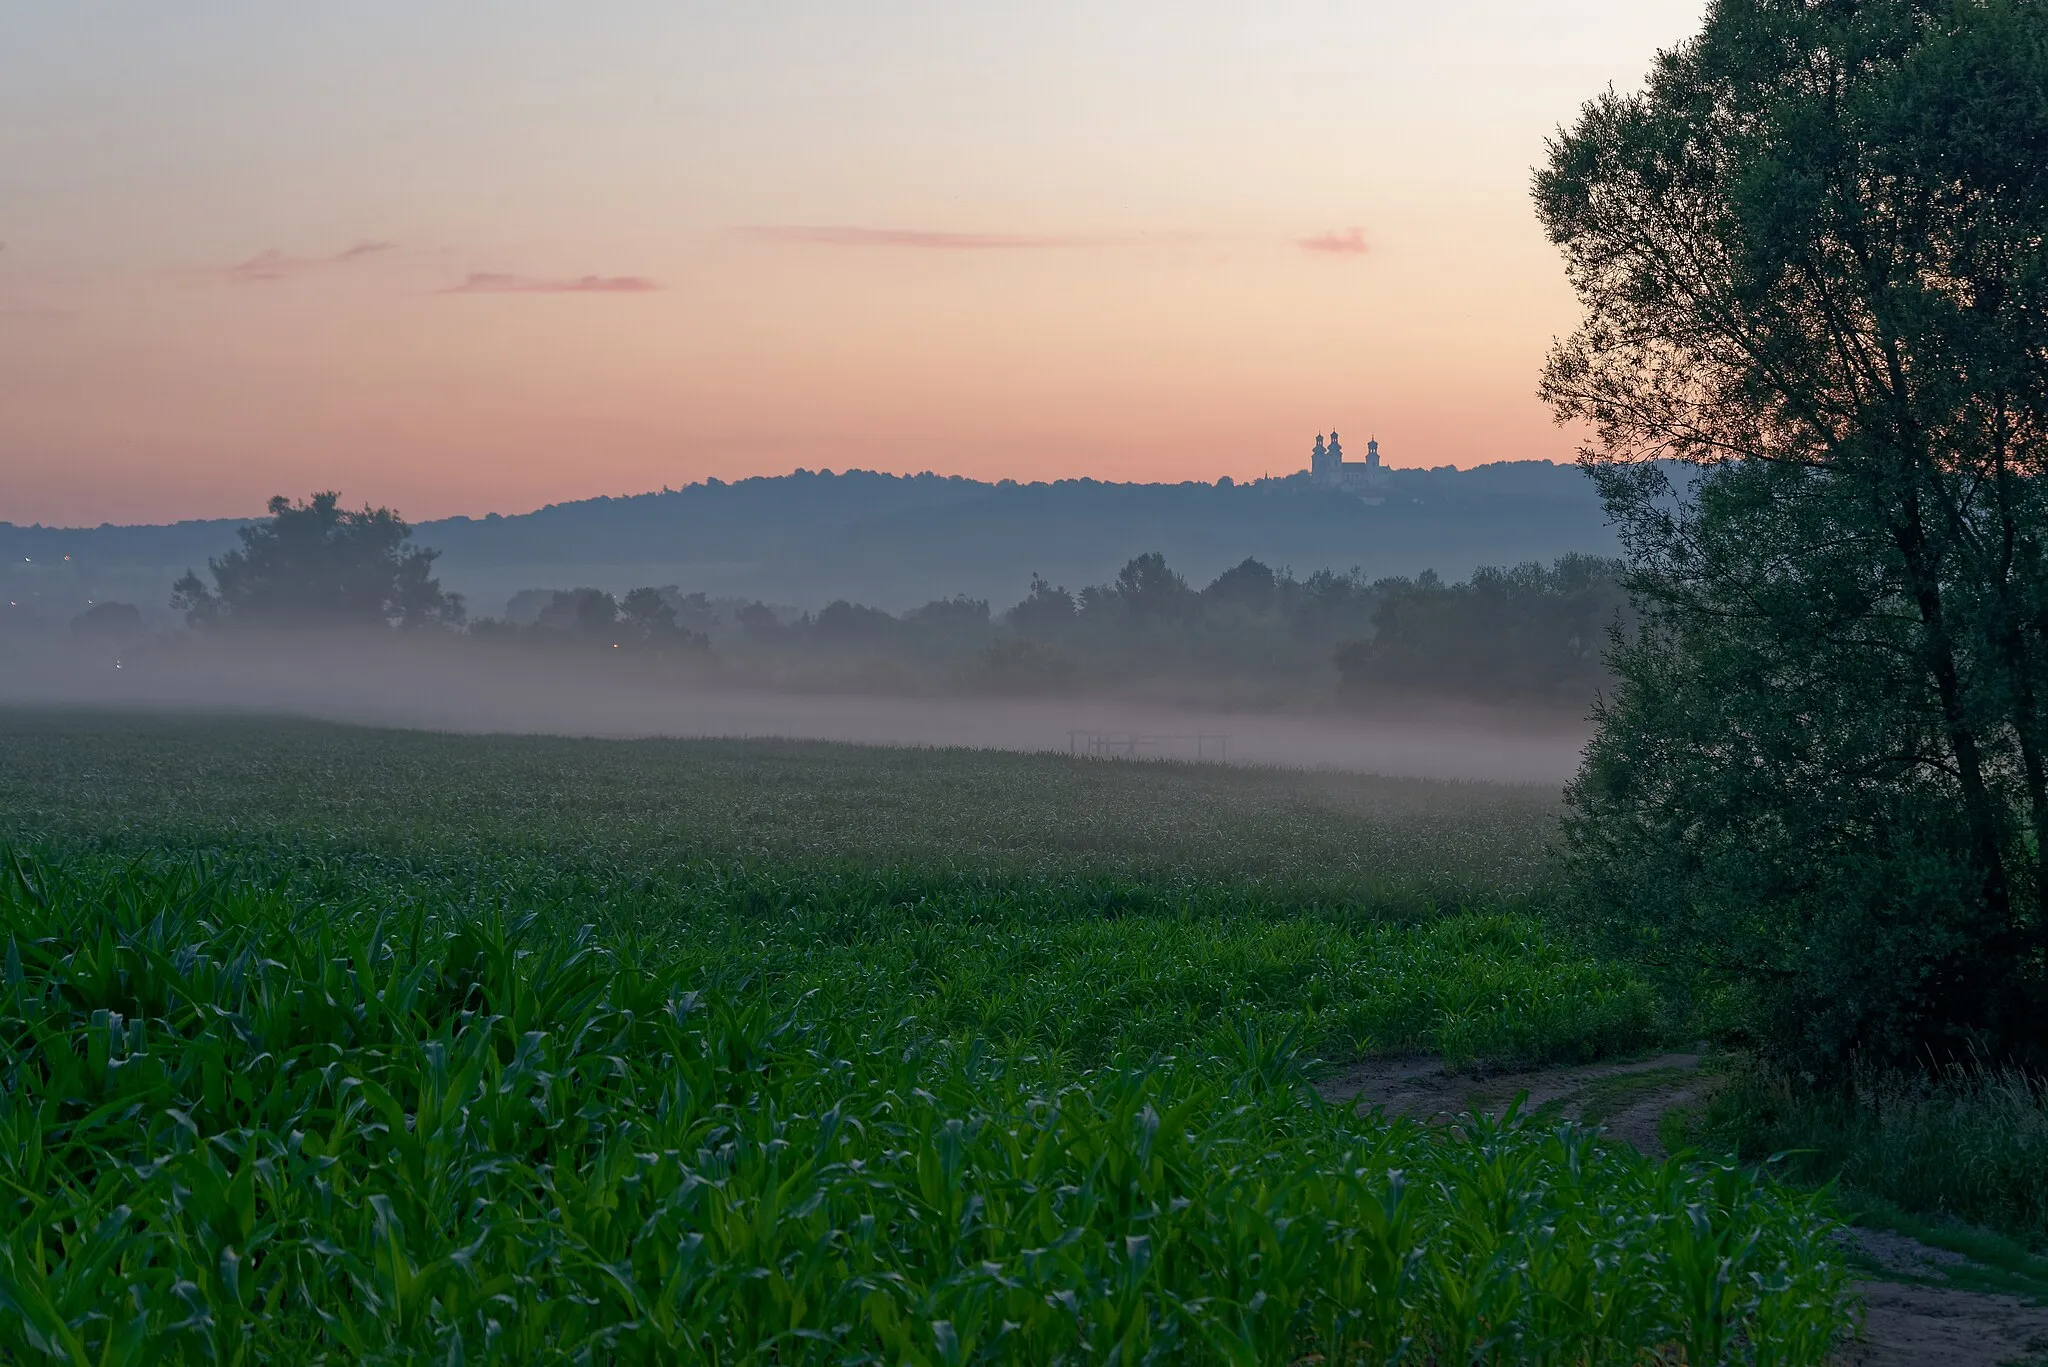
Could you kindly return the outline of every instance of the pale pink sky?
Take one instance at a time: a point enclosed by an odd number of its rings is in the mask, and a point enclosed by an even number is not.
[[[330,487],[425,519],[810,466],[1015,478],[1210,479],[1299,469],[1316,432],[1337,425],[1355,451],[1376,432],[1391,463],[1426,466],[1572,454],[1531,393],[1544,348],[1576,315],[1526,194],[1545,137],[1609,82],[1625,88],[1699,23],[1699,0],[1512,0],[1042,3],[617,3],[604,6],[155,4],[28,0],[9,7],[0,83],[0,520],[74,524],[252,513],[270,494]]]

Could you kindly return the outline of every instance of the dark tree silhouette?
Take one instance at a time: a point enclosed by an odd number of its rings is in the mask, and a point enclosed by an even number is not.
[[[957,596],[933,600],[904,614],[903,621],[919,630],[936,635],[949,633],[974,634],[984,633],[991,623],[990,605],[986,600]]]
[[[756,601],[742,605],[735,614],[735,623],[747,637],[759,640],[775,639],[783,633],[783,626],[774,609],[767,604]]]
[[[438,551],[406,545],[412,529],[390,508],[342,509],[337,494],[329,490],[297,504],[279,495],[268,502],[269,517],[239,531],[241,546],[209,561],[211,589],[190,570],[174,584],[172,602],[195,627],[223,624],[269,627],[384,627],[425,628],[458,624],[464,615],[460,595],[444,591],[431,571]]]
[[[1115,587],[1117,597],[1133,615],[1141,617],[1164,617],[1178,612],[1186,608],[1190,593],[1185,581],[1180,574],[1169,567],[1160,552],[1149,552],[1131,559],[1119,572]]]
[[[1481,568],[1468,583],[1445,585],[1433,576],[1382,581],[1374,585],[1373,635],[1338,647],[1339,697],[1354,702],[1427,695],[1491,700],[1584,705],[1608,679],[1604,658],[1610,631],[1622,620],[1625,603],[1617,563],[1593,557],[1567,556],[1548,567],[1531,563],[1511,569]]]
[[[586,636],[602,638],[612,636],[619,617],[619,605],[610,593],[586,590],[577,594],[574,601],[572,617],[574,629]]]
[[[554,592],[536,616],[534,626],[540,630],[600,639],[603,644],[610,645],[618,633],[615,629],[620,613],[619,603],[610,593],[594,588],[583,587]]]
[[[139,610],[134,605],[113,601],[99,601],[74,618],[70,625],[72,633],[79,638],[114,645],[134,640],[145,634],[146,629]]]
[[[619,604],[620,618],[629,635],[642,644],[657,644],[677,634],[677,612],[667,602],[658,588],[642,587],[629,592]]]
[[[1202,597],[1210,602],[1239,604],[1255,611],[1267,611],[1273,606],[1276,594],[1276,577],[1270,567],[1254,558],[1248,558],[1219,576],[1202,591]]]
[[[844,599],[831,602],[819,611],[811,626],[812,633],[819,642],[832,646],[874,645],[889,640],[899,623],[890,614],[874,608],[853,604]]]
[[[1028,595],[1008,611],[1004,619],[1013,629],[1028,637],[1054,637],[1070,629],[1075,621],[1077,606],[1075,597],[1063,587],[1055,587],[1041,576],[1034,574],[1030,582]]]
[[[680,651],[702,652],[709,649],[709,637],[683,626],[677,609],[663,589],[649,586],[631,590],[619,603],[619,623],[621,631],[636,648],[657,653],[672,653]],[[700,593],[682,601],[696,613],[700,608],[706,616],[715,617]]]
[[[1542,387],[1562,418],[1596,424],[1600,441],[1585,457],[1622,532],[1645,630],[1614,655],[1619,681],[1571,796],[1566,850],[1587,910],[1672,974],[1738,1007],[1753,1040],[1813,1073],[1938,1056],[2048,1057],[2048,571],[2048,5],[2007,0],[1717,0],[1698,39],[1661,57],[1645,91],[1599,97],[1555,144],[1535,187],[1540,213],[1587,311],[1583,328],[1553,353]]]

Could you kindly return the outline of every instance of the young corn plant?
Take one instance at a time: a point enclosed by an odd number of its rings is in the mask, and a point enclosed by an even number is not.
[[[1299,1023],[1266,1014],[1194,1031],[1174,1053],[1141,1032],[1084,1060],[1019,1038],[995,1044],[967,1025],[985,1014],[930,984],[951,958],[904,955],[877,929],[866,977],[834,980],[792,970],[766,931],[746,972],[716,971],[685,942],[608,940],[576,906],[523,915],[426,885],[395,908],[383,882],[321,896],[264,867],[73,853],[11,860],[0,894],[6,1072],[0,1082],[0,1357],[74,1364],[301,1361],[525,1363],[1570,1362],[1820,1362],[1843,1315],[1844,1281],[1816,1201],[1739,1171],[1659,1163],[1517,1115],[1438,1131],[1326,1106],[1301,1084]],[[1072,949],[1036,970],[1075,1001],[1104,970]]]

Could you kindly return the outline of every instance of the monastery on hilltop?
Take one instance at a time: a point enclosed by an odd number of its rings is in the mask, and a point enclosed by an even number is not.
[[[1386,482],[1376,439],[1369,439],[1364,463],[1346,462],[1338,434],[1333,429],[1326,440],[1319,433],[1312,453],[1309,472],[1312,482],[1318,486],[1376,499]]]

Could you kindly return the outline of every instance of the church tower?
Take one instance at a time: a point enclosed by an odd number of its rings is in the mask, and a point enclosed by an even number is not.
[[[1373,504],[1383,501],[1379,491],[1386,480],[1376,436],[1368,440],[1365,459],[1362,463],[1346,464],[1339,434],[1333,430],[1326,435],[1318,434],[1311,456],[1309,475],[1315,486],[1351,492]]]

